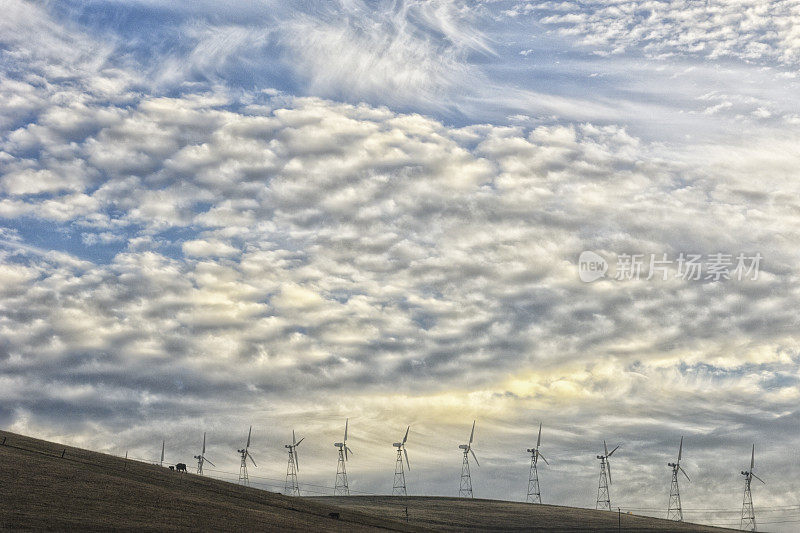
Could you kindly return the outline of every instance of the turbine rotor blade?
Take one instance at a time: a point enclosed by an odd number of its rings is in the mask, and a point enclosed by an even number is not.
[[[683,436],[681,436],[680,444],[679,449],[678,459],[677,463],[679,464],[682,456],[682,446]]]
[[[751,475],[755,478],[759,480],[763,484],[765,484],[765,482],[760,478],[753,473],[751,471]]]
[[[346,442],[348,433],[348,430],[349,418],[346,419],[346,424],[344,436],[344,442]]]
[[[296,442],[294,446],[299,446],[299,444],[303,441],[305,437],[303,437],[299,440],[301,441]]]
[[[165,440],[162,440],[162,444],[161,459],[162,464],[164,460],[165,450]]]
[[[403,451],[405,456],[406,463],[408,467],[409,471],[410,469],[410,464],[408,460],[408,457],[407,452],[404,447]]]
[[[537,449],[539,448],[541,439],[542,423],[540,422],[539,430],[538,434],[537,445],[536,444]]]
[[[474,451],[470,448],[469,450],[473,457],[478,467],[480,465],[475,454],[474,455]]]
[[[607,459],[606,461],[606,465],[608,477],[609,484],[612,484],[612,478],[611,474],[610,461],[609,463]]]
[[[751,461],[750,468],[751,472],[754,467],[754,444],[753,444],[751,456]]]
[[[206,434],[204,431],[203,442],[203,443],[201,455],[205,455],[204,454],[206,450]]]
[[[678,466],[678,468],[684,475],[687,479],[689,481],[691,481],[688,475],[684,470],[682,467]]]
[[[257,465],[254,460],[252,456],[248,451],[246,454],[250,459],[254,466],[257,467]]]
[[[213,466],[216,467],[216,466],[213,462],[209,460],[204,457],[203,456],[203,461],[207,462]]]
[[[537,456],[544,460],[546,464],[550,465],[549,464],[549,463],[545,457],[539,452],[537,450]]]
[[[249,448],[250,443],[251,439],[252,426],[251,425],[248,434],[248,436],[246,445],[245,449]]]
[[[293,452],[293,457],[296,469],[299,471],[299,460],[296,449]]]
[[[475,421],[473,421],[473,424],[471,433],[469,441],[469,445],[470,444],[474,441],[473,440],[475,425]]]
[[[298,444],[296,442],[295,432],[296,431],[292,430],[292,444],[294,445]]]
[[[607,453],[607,457],[609,457],[621,446],[619,445],[613,449],[610,453]]]
[[[402,444],[404,444],[406,443],[410,428],[410,426],[408,426],[404,437],[402,441]]]

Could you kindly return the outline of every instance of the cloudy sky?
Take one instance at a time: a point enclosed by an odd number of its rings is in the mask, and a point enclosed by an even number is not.
[[[542,451],[551,463],[540,471],[544,502],[594,508],[602,440],[623,445],[613,458],[612,505],[663,517],[668,502],[670,469],[684,434],[684,465],[692,480],[681,486],[686,520],[737,526],[750,445],[756,444],[756,471],[768,484],[753,486],[758,522],[767,529],[792,531],[800,519],[798,304],[800,300],[800,4],[795,0],[680,0],[552,2],[426,0],[246,1],[5,1],[0,22],[0,424],[4,429],[153,461],[166,438],[167,462],[190,462],[207,430],[214,476],[231,480],[238,471],[237,451],[253,424],[253,480],[266,489],[282,488],[291,429],[302,435],[300,482],[305,494],[331,493],[344,418],[350,417],[350,484],[354,493],[391,493],[395,442],[410,423],[411,494],[457,495],[462,444],[476,418],[475,497],[525,500],[530,447],[540,420],[544,425]],[[713,255],[761,257],[756,276],[706,276]],[[610,262],[605,278],[581,282],[578,257],[587,249]],[[642,254],[640,279],[618,279],[620,254]],[[678,257],[699,254],[705,269],[697,280],[684,275]],[[648,281],[650,255],[668,262]]]

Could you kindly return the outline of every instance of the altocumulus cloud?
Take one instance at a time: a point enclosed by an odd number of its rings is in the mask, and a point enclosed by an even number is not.
[[[186,459],[204,428],[213,436],[213,459],[225,471],[235,470],[235,445],[253,422],[261,476],[280,477],[289,416],[308,437],[306,481],[330,482],[332,443],[349,415],[354,447],[353,488],[386,492],[393,435],[412,423],[415,493],[453,494],[458,465],[455,447],[475,416],[482,469],[475,473],[477,495],[520,499],[525,487],[525,454],[536,420],[544,419],[552,471],[542,471],[548,501],[589,506],[593,500],[592,458],[603,438],[628,442],[615,465],[615,498],[622,506],[662,508],[668,483],[665,462],[683,432],[694,480],[683,498],[711,507],[737,508],[740,487],[735,475],[751,441],[759,441],[759,462],[772,477],[760,496],[774,506],[796,503],[798,465],[784,450],[796,439],[799,359],[796,337],[798,238],[797,130],[759,130],[743,141],[670,146],[638,138],[621,125],[578,123],[519,126],[476,124],[456,127],[428,116],[271,90],[243,92],[222,87],[190,87],[174,95],[152,94],[128,67],[110,68],[107,49],[15,4],[13,30],[43,24],[55,42],[35,51],[5,51],[0,141],[0,370],[3,427],[120,453],[155,458],[157,443],[164,436],[174,460]],[[602,253],[761,252],[764,258],[758,281],[579,281],[576,260],[583,249]],[[379,60],[406,63],[421,51],[399,28]],[[429,27],[450,28],[420,6],[410,6]],[[396,89],[415,76],[402,71],[388,85]],[[76,43],[68,57],[56,52],[64,40]],[[362,80],[359,90],[374,91],[375,80]],[[349,20],[341,39],[360,22]],[[770,189],[753,176],[769,176]]]

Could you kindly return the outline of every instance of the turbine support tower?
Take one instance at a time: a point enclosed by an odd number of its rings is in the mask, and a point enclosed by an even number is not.
[[[249,486],[249,477],[247,469],[246,455],[242,454],[241,459],[240,470],[238,479],[238,483],[242,485]]]
[[[609,487],[609,483],[608,481],[605,457],[599,456],[601,463],[596,505],[596,509],[601,510],[611,510]]]
[[[530,468],[526,501],[528,503],[542,503],[537,469],[538,461],[540,457],[548,464],[546,458],[541,454],[539,450],[541,439],[542,424],[540,424],[536,448],[526,449],[531,455],[531,461]]]
[[[393,486],[392,495],[407,496],[407,492],[404,471],[404,465],[402,451],[398,449],[395,468]]]
[[[532,454],[531,461],[528,486],[526,502],[529,503],[535,503],[542,504],[538,476],[536,455]]]
[[[471,447],[473,441],[475,425],[475,421],[474,420],[468,444],[459,445],[459,449],[463,451],[463,455],[459,493],[459,497],[466,498],[474,498],[473,494],[470,469],[469,458],[470,452],[477,466],[480,466],[478,461]]]
[[[349,419],[346,419],[346,423],[343,442],[334,443],[334,446],[338,448],[338,458],[336,478],[334,490],[334,496],[349,496],[350,494],[346,469],[346,463],[348,459],[348,453],[353,453],[346,443],[348,434],[348,429]]]
[[[474,498],[473,494],[469,462],[468,456],[468,452],[464,450],[462,465],[459,493],[459,497],[466,498]]]
[[[238,452],[241,456],[240,470],[239,474],[238,483],[249,487],[249,477],[247,469],[247,459],[249,458],[255,468],[257,466],[252,456],[249,451],[250,441],[251,441],[252,425],[249,430],[246,445],[243,449],[238,450]]]
[[[288,448],[288,458],[287,471],[284,489],[284,494],[291,496],[300,496],[299,486],[297,478],[297,473],[299,470],[299,465],[297,448],[304,439],[304,437],[297,441],[294,430],[292,432],[292,443],[284,445],[287,450]]]
[[[668,520],[683,521],[681,501],[679,490],[678,477],[678,473],[681,471],[688,481],[690,481],[689,477],[680,465],[682,454],[682,445],[683,437],[681,437],[677,462],[673,463],[667,463],[667,466],[671,467],[672,471],[672,478],[670,492],[670,496],[667,515]]]
[[[339,456],[337,466],[337,470],[334,493],[335,496],[350,496],[349,489],[346,468],[346,461],[344,457],[344,452],[341,447],[338,452]]]
[[[299,496],[299,488],[297,478],[297,471],[296,464],[294,460],[294,454],[292,450],[289,450],[289,455],[285,485],[284,490],[284,494],[292,496]]]
[[[670,496],[667,517],[668,520],[683,521],[683,517],[678,481],[678,470],[673,467],[672,474],[672,478],[670,492]]]
[[[743,504],[740,523],[740,529],[747,531],[756,531],[756,524],[751,489],[751,479],[746,476],[743,500]]]
[[[393,483],[392,495],[403,496],[407,496],[407,490],[405,476],[405,466],[407,466],[410,471],[410,465],[408,462],[408,455],[405,447],[407,440],[410,427],[408,425],[404,438],[399,442],[394,443],[393,446],[397,449],[397,453],[394,476]],[[405,464],[404,466],[403,459],[405,456]]]
[[[619,447],[619,445],[609,453],[606,442],[604,440],[604,455],[596,455],[600,462],[600,472],[596,505],[596,509],[601,510],[611,510],[610,496],[609,487],[611,483],[611,472],[609,458]]]

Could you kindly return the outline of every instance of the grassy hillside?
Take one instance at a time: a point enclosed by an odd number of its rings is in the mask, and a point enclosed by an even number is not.
[[[408,508],[409,524],[442,531],[482,530],[487,531],[537,531],[562,532],[641,531],[718,532],[733,530],[669,521],[655,518],[577,508],[548,505],[533,505],[516,502],[490,500],[450,498],[409,497],[404,499]],[[400,498],[385,496],[317,497],[312,500],[356,511],[379,514],[388,518],[400,519],[405,516],[405,507],[398,504]]]
[[[425,531],[438,530],[531,531],[617,531],[617,514],[554,506],[537,506],[503,501],[416,497],[293,498],[191,474],[178,473],[158,466],[79,449],[0,431],[0,473],[0,529],[178,531],[182,530],[245,531]],[[716,528],[679,524],[651,518],[622,515],[622,529],[626,531],[724,531]],[[340,514],[338,519],[329,516],[333,512]],[[409,523],[405,522],[407,504]]]
[[[0,529],[97,530],[177,531],[184,530],[245,531],[249,530],[302,531],[415,531],[413,527],[353,511],[334,509],[330,505],[281,495],[191,474],[182,474],[157,466],[56,444],[0,431],[0,442],[6,439],[5,445],[0,445]],[[340,511],[340,519],[329,518],[329,512]]]

